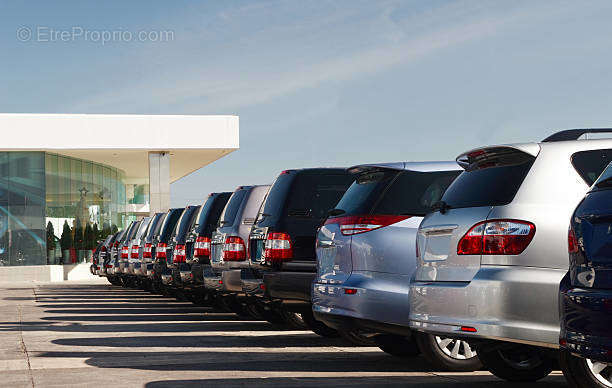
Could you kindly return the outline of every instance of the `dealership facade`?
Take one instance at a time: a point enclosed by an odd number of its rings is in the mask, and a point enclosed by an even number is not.
[[[0,280],[7,277],[32,278],[30,272],[44,274],[33,278],[46,279],[45,273],[55,270],[47,267],[73,265],[84,261],[89,255],[76,254],[76,250],[89,252],[93,243],[76,237],[88,230],[90,236],[103,236],[113,230],[120,229],[139,217],[168,209],[170,202],[170,183],[222,157],[239,148],[239,118],[235,116],[39,114],[0,114],[0,126],[3,130],[3,141],[0,145]],[[72,245],[68,255],[59,240],[65,233],[66,224],[70,230]],[[208,193],[203,181],[202,196]]]

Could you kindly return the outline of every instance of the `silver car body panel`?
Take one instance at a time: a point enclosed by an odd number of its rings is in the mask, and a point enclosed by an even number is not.
[[[574,152],[612,148],[612,140],[581,140],[545,143],[534,143],[508,146],[537,157],[512,201],[504,206],[462,208],[428,214],[421,224],[418,237],[419,256],[410,294],[410,327],[420,330],[450,335],[459,331],[462,325],[476,328],[477,333],[461,332],[462,335],[488,338],[557,348],[559,334],[558,291],[560,280],[568,269],[567,235],[569,220],[574,209],[589,187],[572,165],[571,158]],[[520,255],[457,255],[457,243],[476,222],[496,219],[512,219],[532,222],[535,226],[535,235],[525,250]],[[471,152],[494,147],[485,147]]]
[[[250,187],[237,212],[234,223],[231,225],[220,226],[213,232],[211,240],[211,266],[216,271],[220,271],[224,269],[248,267],[249,265],[247,251],[245,260],[239,261],[225,262],[223,259],[222,247],[226,238],[230,236],[236,236],[242,238],[245,244],[245,249],[248,249],[249,235],[260,207],[270,186],[271,185],[258,185]],[[232,201],[230,197],[228,204]]]
[[[346,236],[341,233],[339,225],[332,223],[326,224],[321,227],[317,236],[317,275],[312,287],[312,304],[313,312],[373,321],[394,325],[408,326],[410,306],[409,301],[409,286],[416,267],[416,234],[423,217],[414,216],[391,225],[364,233]],[[456,162],[400,162],[394,163],[373,164],[348,168],[352,172],[357,172],[361,169],[379,167],[388,169],[430,172],[461,170]],[[346,294],[344,289],[355,289],[355,294]]]

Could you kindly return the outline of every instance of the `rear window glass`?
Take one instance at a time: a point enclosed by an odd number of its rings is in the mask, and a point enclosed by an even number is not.
[[[175,227],[177,221],[182,213],[182,209],[171,209],[165,219],[160,232],[160,240],[166,240]]]
[[[572,155],[572,164],[578,173],[586,183],[590,186],[594,183],[602,172],[608,165],[611,161],[612,153],[612,149],[603,149],[599,150],[591,150],[578,152]]]
[[[445,190],[461,171],[417,172],[411,171],[383,170],[364,173],[359,175],[357,180],[349,189],[336,208],[344,210],[348,215],[365,214],[373,214],[396,215],[402,214],[418,216],[425,215],[430,209],[432,205],[440,200]]]
[[[354,179],[350,174],[300,174],[294,180],[285,210],[284,216],[292,217],[322,219],[326,218],[329,210],[334,208]]]
[[[152,232],[147,235],[147,240],[148,242],[152,242],[154,237],[160,236],[159,235],[162,227],[164,223],[164,221],[167,215],[167,213],[166,213],[159,215],[159,219],[157,219],[156,223]]]
[[[612,188],[612,163],[610,163],[603,172],[597,180],[594,185],[594,188],[599,189],[608,189]]]
[[[198,206],[194,206],[187,208],[181,218],[181,222],[180,222],[177,235],[180,237],[184,237],[189,230],[190,230],[193,225],[195,221],[195,216],[198,211],[200,207]]]
[[[231,195],[231,193],[221,193],[213,197],[210,197],[203,206],[202,206],[198,216],[196,232],[199,235],[208,235],[212,233],[217,224],[221,214]]]
[[[236,190],[232,195],[229,201],[224,210],[219,222],[220,226],[229,225],[233,225],[239,208],[243,201],[247,191],[245,190]]]
[[[477,165],[470,165],[450,186],[446,191],[442,199],[448,206],[455,208],[490,206],[500,206],[508,204],[512,201],[536,158],[521,152],[515,154],[513,160],[511,155],[506,154],[502,163],[495,157],[481,159]]]

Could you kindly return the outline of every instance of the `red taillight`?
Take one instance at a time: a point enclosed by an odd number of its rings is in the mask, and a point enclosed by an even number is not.
[[[474,333],[477,332],[477,329],[473,327],[461,326],[460,329],[460,331],[466,332],[470,332]]]
[[[410,217],[405,215],[365,215],[361,216],[354,216],[336,217],[327,219],[325,223],[326,225],[331,224],[339,224],[341,232],[345,236],[358,234],[367,232],[381,228],[404,220]]]
[[[530,243],[535,233],[535,225],[530,222],[515,220],[494,220],[490,221],[484,221],[476,224],[467,232],[459,242],[457,246],[457,255],[473,255],[477,254],[492,255],[516,255],[522,253]]]
[[[176,246],[173,253],[173,262],[178,263],[182,263],[186,262],[186,252],[185,245],[176,245]]]
[[[112,268],[113,268],[113,265],[107,265],[109,264],[105,265],[105,266],[107,269]]]
[[[165,243],[158,243],[156,249],[156,258],[161,259],[166,259],[167,257],[166,248],[167,250],[167,244]]]
[[[127,259],[129,256],[129,248],[127,246],[123,246],[121,250],[121,258],[123,259]]]
[[[223,259],[227,261],[241,261],[246,259],[246,248],[244,242],[241,237],[235,236],[228,236],[225,240],[223,247]]]
[[[290,234],[285,233],[273,232],[269,233],[265,242],[264,251],[264,256],[266,260],[275,261],[285,261],[289,260],[293,258],[293,253]]]
[[[568,253],[577,253],[578,251],[578,242],[574,231],[571,225],[568,231]]]
[[[151,243],[147,243],[144,245],[143,252],[143,258],[152,258],[152,245]]]
[[[133,260],[134,259],[138,258],[139,254],[139,245],[132,245],[131,250],[130,256]]]
[[[107,252],[108,248],[106,246],[102,246],[100,250],[102,251],[100,252]]]
[[[194,256],[199,258],[200,257],[209,257],[210,255],[211,243],[211,239],[207,237],[197,237],[194,247]]]
[[[349,295],[353,295],[357,294],[357,289],[351,288],[345,288],[344,291],[344,293]]]

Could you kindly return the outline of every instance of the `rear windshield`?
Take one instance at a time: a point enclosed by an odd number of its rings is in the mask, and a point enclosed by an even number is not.
[[[294,218],[325,219],[330,209],[334,208],[354,180],[354,176],[341,172],[331,173],[317,173],[299,172],[291,174],[281,174],[270,189],[262,206],[258,218],[265,217],[272,217],[276,218],[280,216]]]
[[[469,165],[466,169],[447,189],[442,199],[449,207],[456,208],[491,206],[500,206],[509,204],[513,199],[534,162],[535,157],[519,151],[506,151],[497,155],[493,154],[489,157],[481,158],[476,162]]]
[[[610,163],[599,177],[595,183],[594,185],[594,189],[612,189],[612,163]]]
[[[173,237],[177,237],[181,239],[185,236],[193,224],[193,216],[196,211],[200,208],[195,206],[191,206],[186,208],[182,215],[177,223],[177,227],[175,229]]]
[[[591,150],[578,152],[572,155],[572,164],[584,181],[590,186],[595,182],[601,173],[612,160],[612,149],[601,149],[599,150]]]
[[[382,169],[372,170],[359,174],[356,181],[351,186],[335,208],[345,211],[344,215],[381,214],[386,215],[407,215],[422,216],[429,212],[432,205],[439,201],[445,190],[461,171],[422,172]]]
[[[215,196],[210,196],[201,208],[197,216],[196,227],[196,234],[201,235],[212,233],[213,226],[217,223],[220,216],[231,194],[227,193],[221,193]]]
[[[220,226],[229,225],[233,225],[239,208],[242,203],[247,192],[247,190],[242,189],[234,192],[224,210],[219,222]]]
[[[128,241],[132,240],[135,236],[137,231],[140,224],[140,222],[139,221],[135,221],[129,231],[129,233],[126,240],[124,241]]]
[[[165,219],[163,224],[159,235],[162,242],[166,242],[170,235],[170,234],[174,229],[175,225],[182,213],[183,209],[171,209]]]
[[[328,211],[336,205],[353,181],[353,177],[348,174],[331,174],[327,175],[317,174],[315,175],[303,174],[297,176],[293,184],[283,216],[292,217],[322,219],[326,218]]]
[[[164,223],[164,221],[167,215],[167,213],[162,213],[164,214],[159,215],[158,219],[154,220],[155,221],[155,225],[153,226],[153,230],[148,233],[147,238],[146,237],[147,242],[152,242],[155,237],[159,236],[162,227]]]
[[[140,223],[140,225],[136,234],[135,237],[139,239],[144,235],[149,225],[150,219],[151,218],[144,218]]]

